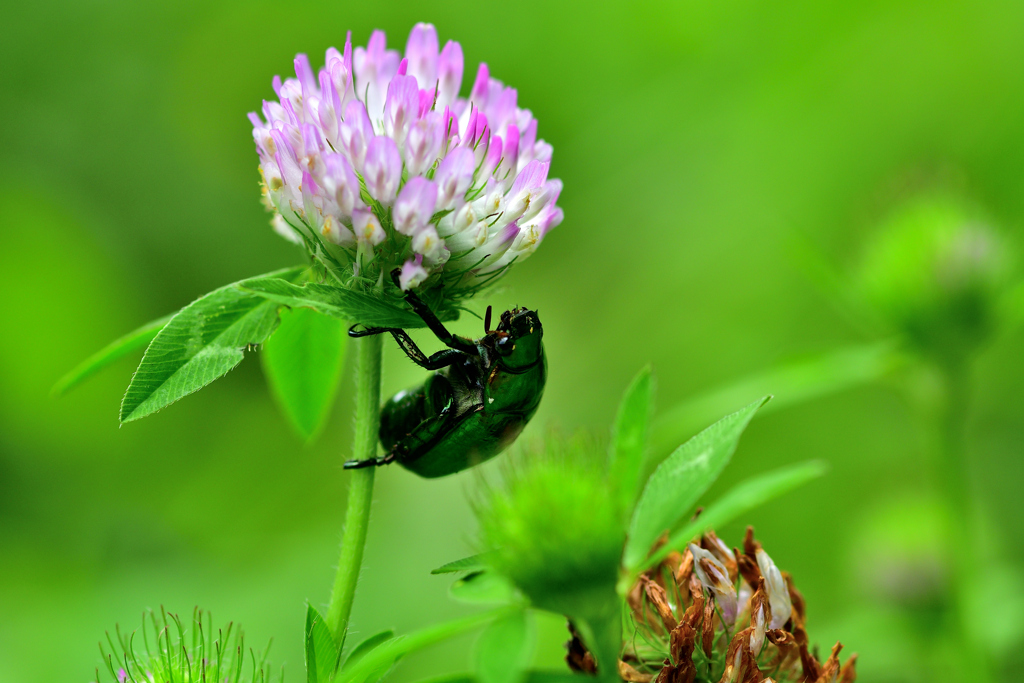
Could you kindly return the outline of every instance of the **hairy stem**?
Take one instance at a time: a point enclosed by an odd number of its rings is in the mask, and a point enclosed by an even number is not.
[[[327,623],[339,646],[343,644],[347,631],[366,541],[376,467],[351,470],[345,522],[337,571],[327,614]],[[355,432],[352,457],[359,460],[374,458],[377,453],[378,432],[380,416],[380,403],[382,334],[357,339]]]
[[[986,564],[974,529],[977,512],[971,488],[971,479],[967,459],[965,432],[969,408],[970,385],[968,368],[964,362],[947,364],[943,369],[944,396],[935,423],[937,479],[950,514],[951,556],[953,587],[953,603],[955,626],[965,654],[965,674],[976,683],[987,683],[992,680],[991,665],[978,634],[974,633],[968,617],[971,600],[977,600],[977,568]]]

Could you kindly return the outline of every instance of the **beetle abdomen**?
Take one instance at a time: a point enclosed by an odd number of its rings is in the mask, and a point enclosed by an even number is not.
[[[420,386],[415,389],[407,391],[400,391],[382,405],[379,434],[382,445],[386,451],[391,451],[397,443],[415,428],[426,416],[426,394],[424,386]]]
[[[424,420],[438,416],[452,397],[451,384],[447,378],[439,373],[429,377],[425,384],[412,390],[400,391],[382,406],[379,435],[384,449],[389,452],[403,439],[414,432]]]
[[[489,415],[479,409],[466,413],[449,429],[430,444],[429,451],[417,458],[398,460],[403,467],[425,478],[434,478],[458,472],[486,461],[502,452],[519,434],[526,423],[525,416],[518,414]]]

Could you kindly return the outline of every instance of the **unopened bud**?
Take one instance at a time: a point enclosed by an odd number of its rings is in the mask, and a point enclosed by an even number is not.
[[[729,577],[728,571],[710,552],[692,543],[688,546],[694,558],[694,570],[704,587],[713,592],[721,610],[723,620],[730,625],[735,621],[738,607],[736,590]]]
[[[770,605],[772,618],[770,628],[775,629],[780,628],[789,620],[792,609],[792,605],[787,585],[781,573],[766,552],[759,547],[756,552],[757,563],[766,587]]]

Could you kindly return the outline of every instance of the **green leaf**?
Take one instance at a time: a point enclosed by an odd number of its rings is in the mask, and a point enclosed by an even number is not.
[[[832,303],[836,311],[842,315],[851,326],[867,338],[878,337],[883,329],[878,317],[878,312],[872,307],[847,274],[841,271],[817,245],[805,235],[793,234],[787,244],[789,255],[793,262],[813,286]]]
[[[762,412],[776,411],[878,380],[903,362],[903,356],[899,354],[895,342],[886,342],[840,349],[757,373],[674,406],[655,419],[652,432],[652,442],[655,452],[663,453],[694,433],[701,427],[733,407],[750,401],[771,392],[774,399]]]
[[[524,672],[524,683],[593,683],[596,679],[590,675],[563,670],[553,669],[549,670],[541,669],[531,669]],[[474,675],[467,673],[460,674],[446,674],[418,681],[417,683],[476,683],[477,679]]]
[[[651,371],[649,366],[642,369],[628,388],[618,409],[609,456],[609,475],[620,493],[626,510],[630,510],[636,498],[647,452],[653,389]]]
[[[365,639],[355,646],[345,659],[341,667],[342,670],[353,666],[368,653],[385,642],[393,638],[395,633],[389,629],[375,634]]]
[[[481,633],[476,646],[476,660],[477,678],[480,683],[521,683],[525,674],[525,668],[532,659],[534,640],[533,624],[529,619],[526,610],[519,610],[493,622]]]
[[[526,672],[525,683],[581,683],[592,682],[596,680],[593,676],[561,670],[530,670]]]
[[[367,672],[361,679],[362,683],[376,683],[385,677],[403,655],[399,655],[393,658],[389,658],[385,661],[383,661],[375,668]]]
[[[411,634],[394,638],[386,642],[369,652],[351,667],[339,672],[335,680],[339,683],[365,683],[374,673],[391,666],[398,658],[428,646],[462,634],[486,624],[509,613],[509,608],[502,608],[430,626]]]
[[[658,563],[673,550],[680,550],[694,538],[708,530],[726,523],[752,509],[822,476],[827,469],[825,463],[818,461],[809,461],[774,470],[741,482],[720,498],[705,508],[697,519],[671,534],[667,544],[661,548],[637,571],[641,571]]]
[[[409,309],[378,294],[371,294],[325,284],[307,283],[300,286],[283,279],[262,277],[239,282],[242,288],[276,302],[291,307],[309,308],[328,316],[369,326],[401,328],[405,329],[426,327],[423,320]],[[453,320],[453,315],[446,313],[439,316],[443,320]]]
[[[150,322],[119,338],[86,359],[65,375],[55,384],[51,392],[55,396],[62,395],[99,371],[125,356],[137,350],[145,348],[173,316],[172,314]]]
[[[458,601],[474,604],[507,604],[518,601],[520,597],[515,587],[502,576],[492,571],[478,571],[454,582],[449,590],[450,596]]]
[[[245,292],[234,285],[228,285],[207,294],[175,314],[151,342],[128,388],[121,405],[120,419],[122,423],[142,418],[207,385],[228,372],[242,361],[245,347],[264,342],[278,325],[277,305],[259,296]],[[280,271],[276,274],[289,279],[296,278],[306,269],[299,267]]]
[[[472,673],[455,673],[453,674],[443,674],[418,681],[415,683],[477,683],[476,679]]]
[[[341,672],[352,668],[368,654],[394,638],[394,633],[390,630],[385,630],[367,638],[357,645],[350,653],[341,667]],[[374,682],[384,677],[394,664],[394,660],[389,659],[384,661],[375,669],[367,673],[364,680]]]
[[[634,511],[624,554],[624,566],[631,570],[643,563],[651,547],[662,533],[671,530],[691,509],[700,497],[719,475],[731,457],[745,428],[755,413],[770,397],[765,397],[722,419],[704,430],[676,449],[650,476]]]
[[[311,605],[307,605],[307,611],[305,629],[305,659],[307,675],[307,683],[328,683],[334,675],[339,659],[339,652],[333,636],[323,616]]]
[[[464,571],[480,571],[487,568],[486,558],[494,553],[492,552],[478,554],[457,560],[446,564],[431,571],[432,575],[452,573],[456,573]]]
[[[325,422],[336,394],[343,361],[347,336],[344,323],[308,309],[280,310],[280,324],[277,330],[263,345],[261,356],[264,371],[273,394],[290,423],[302,438],[308,441],[318,434]]]

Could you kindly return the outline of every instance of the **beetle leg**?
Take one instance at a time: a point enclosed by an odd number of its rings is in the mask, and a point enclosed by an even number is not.
[[[343,465],[343,469],[360,469],[368,467],[376,467],[389,464],[394,461],[395,457],[393,452],[381,457],[362,460],[348,460]]]
[[[348,331],[348,336],[354,338],[358,338],[386,333],[392,331],[392,328],[378,327],[369,327],[358,323],[351,326]],[[356,329],[361,327],[363,329]]]
[[[400,347],[413,362],[427,370],[438,370],[456,363],[466,356],[463,352],[453,349],[445,349],[435,353],[428,357],[419,348],[407,333],[400,329],[388,329]]]
[[[457,364],[465,358],[466,354],[462,351],[454,349],[444,349],[433,354],[427,359],[425,363],[418,363],[425,369],[434,371]]]
[[[442,343],[451,348],[474,355],[479,354],[475,344],[464,338],[452,334],[422,300],[412,291],[407,291],[405,295],[405,299],[415,312]],[[397,286],[399,283],[398,278],[401,271],[396,268],[390,273]]]
[[[371,327],[362,326],[362,329],[357,329],[361,324],[356,324],[351,327],[348,332],[349,337],[358,338],[386,333],[390,333],[410,360],[427,370],[438,370],[456,363],[466,354],[462,351],[454,349],[446,349],[433,354],[429,357],[420,349],[406,332],[399,328]]]

